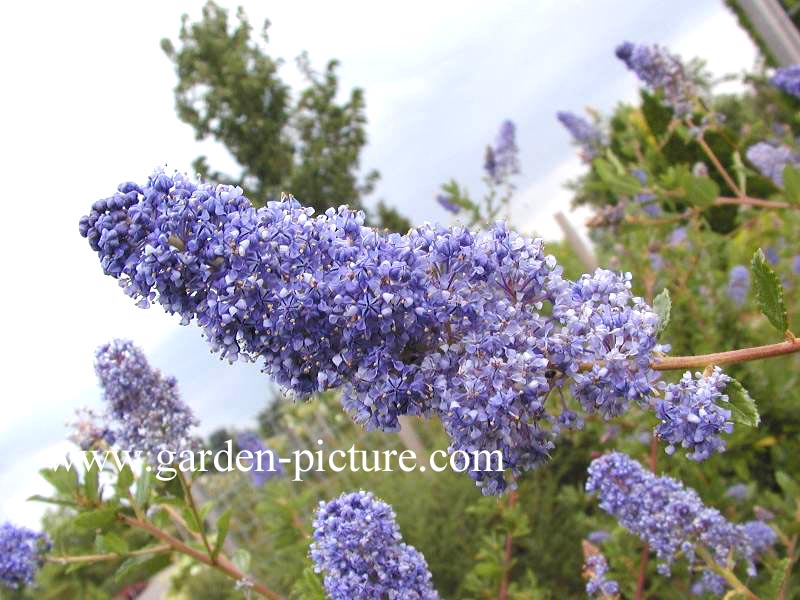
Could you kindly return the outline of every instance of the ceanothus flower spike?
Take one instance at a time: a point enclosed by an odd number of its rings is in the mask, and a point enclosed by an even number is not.
[[[669,576],[671,565],[680,554],[692,565],[703,567],[695,552],[696,545],[704,546],[719,564],[726,565],[729,557],[744,560],[749,575],[756,575],[755,561],[774,544],[776,537],[768,532],[769,526],[759,522],[751,522],[739,525],[728,522],[718,510],[705,506],[697,493],[676,480],[666,476],[659,477],[625,454],[614,452],[595,459],[588,469],[587,492],[598,494],[601,508],[618,520],[620,525],[646,542],[659,559],[658,572]],[[726,585],[714,572],[703,575],[700,583],[704,590]]]
[[[334,500],[320,503],[313,523],[314,531],[310,554],[316,572],[323,574],[326,593],[333,600],[438,600],[438,594],[432,586],[430,573],[423,555],[413,547],[404,543],[391,506],[376,498],[369,492],[361,491],[343,494]]]
[[[154,462],[159,462],[158,453],[165,452],[178,453],[193,448],[192,428],[198,424],[191,410],[179,397],[176,378],[163,376],[160,371],[152,367],[142,351],[128,340],[115,340],[98,348],[96,353],[95,370],[104,393],[108,421],[114,442],[123,449],[142,452],[145,457]]]
[[[632,401],[646,404],[658,375],[649,367],[652,353],[666,349],[656,342],[657,314],[630,290],[630,276],[601,270],[574,283],[563,279],[555,258],[545,254],[543,240],[526,238],[499,221],[483,232],[426,223],[402,235],[366,228],[364,214],[343,207],[315,216],[290,195],[256,210],[235,186],[195,184],[183,176],[157,170],[143,187],[126,182],[113,197],[96,202],[80,223],[80,231],[98,254],[102,266],[142,308],[155,304],[200,326],[212,349],[229,360],[262,361],[265,371],[281,385],[300,395],[340,388],[344,408],[365,428],[396,432],[402,414],[440,418],[451,440],[450,453],[465,451],[471,475],[486,494],[501,493],[519,475],[547,460],[561,429],[580,426],[582,419],[571,408],[545,401],[556,387],[569,385],[585,411],[611,418],[622,413]],[[504,126],[496,151],[513,171],[513,127]],[[483,470],[479,452],[502,454],[504,470]],[[582,369],[586,361],[598,363],[592,371]]]
[[[24,527],[19,527],[7,522],[0,526],[0,580],[7,588],[15,590],[27,585],[32,584],[37,571],[44,563],[43,555],[51,549],[51,542],[46,534],[36,532]]]
[[[724,392],[731,378],[723,373],[719,367],[715,367],[712,372],[707,375],[696,373],[693,379],[691,372],[686,372],[678,383],[661,384],[664,394],[664,398],[658,400],[656,406],[656,415],[661,422],[655,428],[656,435],[668,443],[667,453],[672,454],[677,446],[686,448],[688,458],[697,461],[705,460],[715,453],[724,451],[725,445],[719,434],[732,432],[731,410],[724,407],[728,402],[728,397]]]

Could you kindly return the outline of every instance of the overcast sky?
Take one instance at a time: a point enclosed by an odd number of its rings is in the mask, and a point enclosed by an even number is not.
[[[68,449],[63,424],[80,405],[99,403],[92,363],[94,348],[113,337],[133,338],[164,372],[178,376],[185,399],[194,407],[206,430],[225,424],[245,426],[269,396],[269,381],[251,365],[227,366],[208,353],[196,327],[182,328],[159,309],[138,310],[110,278],[103,277],[97,260],[77,231],[78,219],[96,199],[110,195],[121,180],[144,180],[156,164],[184,170],[199,153],[208,154],[214,167],[233,168],[225,152],[212,144],[197,144],[190,129],[175,118],[172,91],[176,76],[160,50],[159,39],[177,34],[183,4],[199,12],[199,4],[148,1],[134,3],[16,2],[5,7],[0,29],[0,82],[0,164],[4,173],[3,264],[0,310],[3,315],[2,412],[0,419],[0,517],[34,525],[41,507],[23,502],[28,495],[48,492],[34,471],[55,461]],[[477,2],[427,2],[393,4],[372,2],[243,2],[254,24],[272,20],[270,52],[287,60],[283,75],[290,83],[299,80],[292,59],[305,49],[320,69],[330,57],[340,59],[343,89],[358,85],[366,91],[369,140],[362,163],[383,173],[377,194],[417,221],[448,218],[432,201],[440,184],[453,176],[479,194],[483,150],[504,118],[517,122],[522,169],[516,222],[550,238],[559,235],[551,214],[568,208],[569,194],[561,185],[582,168],[553,114],[560,109],[579,111],[590,105],[607,112],[619,101],[635,98],[636,82],[612,54],[620,40],[663,43],[686,57],[705,56],[714,73],[738,72],[753,65],[757,52],[720,0]]]

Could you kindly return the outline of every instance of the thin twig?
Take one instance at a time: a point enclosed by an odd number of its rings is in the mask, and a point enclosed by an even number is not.
[[[186,544],[147,521],[124,515],[119,515],[120,520],[129,525],[143,530],[165,543],[175,550],[191,557],[200,562],[218,570],[238,581],[245,580],[252,584],[250,589],[271,600],[286,600],[281,596],[274,592],[261,582],[251,579],[223,556],[218,557],[214,562],[209,555]]]
[[[780,356],[800,352],[800,339],[791,339],[779,343],[723,352],[702,355],[688,356],[666,356],[655,359],[651,365],[654,370],[664,371],[697,368],[704,368],[709,365],[720,365],[731,364]]]
[[[697,143],[699,144],[703,151],[719,173],[730,189],[734,192],[737,197],[742,198],[745,196],[744,195],[728,172],[720,162],[712,150],[702,136],[701,134],[697,139]]]
[[[497,600],[506,600],[508,595],[509,578],[511,565],[513,544],[513,537],[510,531],[506,535],[503,558],[503,568]],[[517,500],[517,493],[513,490],[509,492],[508,505],[509,510],[513,509]]]
[[[46,556],[45,559],[49,562],[58,564],[89,563],[118,560],[118,559],[164,553],[173,550],[168,544],[163,544],[157,546],[121,553],[82,555]]]

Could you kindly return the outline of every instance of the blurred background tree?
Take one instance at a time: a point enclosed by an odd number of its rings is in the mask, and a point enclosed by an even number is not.
[[[206,156],[197,157],[192,166],[203,177],[216,182],[240,185],[251,200],[262,204],[286,191],[319,211],[345,204],[355,209],[365,209],[365,199],[373,190],[380,173],[375,169],[361,175],[360,155],[367,142],[364,91],[356,87],[341,101],[337,60],[330,60],[322,73],[314,71],[308,56],[303,53],[296,61],[307,85],[295,95],[279,74],[283,61],[267,54],[269,21],[256,35],[243,9],[238,9],[233,21],[226,10],[210,0],[203,8],[201,20],[193,22],[184,14],[177,43],[163,38],[161,47],[174,64],[178,80],[174,92],[177,113],[180,119],[192,127],[198,140],[212,139],[222,144],[242,169],[238,174],[223,173],[210,166]],[[371,215],[371,224],[405,232],[410,224],[398,212],[381,201]]]

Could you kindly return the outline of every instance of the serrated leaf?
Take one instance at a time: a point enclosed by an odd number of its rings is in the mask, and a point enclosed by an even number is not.
[[[27,501],[47,503],[62,506],[75,507],[79,505],[75,502],[71,501],[57,498],[51,498],[39,495],[33,495],[29,497],[28,496]]]
[[[149,499],[152,476],[151,472],[147,470],[147,466],[143,464],[141,473],[136,485],[135,500],[139,507],[144,508],[146,505]]]
[[[96,539],[96,547],[99,552],[103,553],[118,554],[122,555],[127,553],[129,549],[127,542],[121,537],[113,532],[109,532],[109,533],[98,535]]]
[[[73,521],[74,525],[80,528],[89,529],[102,529],[113,523],[116,517],[117,507],[106,507],[104,508],[86,511],[78,514]]]
[[[55,469],[43,469],[39,471],[42,477],[48,481],[57,491],[66,496],[70,497],[74,497],[78,487],[78,477],[75,471],[62,467]]]
[[[689,173],[683,173],[681,180],[681,186],[685,193],[685,200],[690,204],[702,208],[710,206],[719,195],[720,192],[719,187],[711,178],[705,176],[699,177]]]
[[[116,482],[116,487],[118,495],[126,497],[134,480],[133,471],[129,465],[125,464],[118,474]]]
[[[750,427],[757,427],[760,422],[760,417],[755,402],[744,387],[736,379],[732,379],[729,383],[725,392],[728,396],[731,410],[731,420],[735,423]]]
[[[246,550],[241,548],[237,548],[234,552],[231,558],[232,563],[243,573],[248,573],[250,568],[251,557],[250,553]]]
[[[789,164],[784,167],[783,174],[783,187],[787,201],[794,203],[800,203],[800,169]]]
[[[780,280],[766,260],[763,251],[759,248],[754,254],[751,265],[751,270],[758,307],[771,323],[779,332],[784,333],[788,328],[788,317],[784,301],[783,289]]]
[[[624,195],[633,195],[641,192],[642,186],[638,179],[632,175],[625,173],[619,173],[610,162],[601,158],[597,158],[593,163],[595,170],[600,178],[608,187],[611,192]]]
[[[669,323],[671,314],[671,300],[669,290],[666,288],[654,298],[653,304],[653,308],[659,318],[659,322],[656,333],[659,335],[665,330]]]
[[[200,532],[200,524],[195,516],[195,514],[189,507],[185,506],[181,509],[182,516],[188,528],[192,531],[198,533]]]
[[[777,600],[780,596],[780,592],[786,578],[787,569],[789,562],[789,558],[783,558],[772,565],[770,580],[761,596],[767,600]]]
[[[787,474],[783,471],[777,471],[775,474],[776,481],[786,496],[794,499],[800,497],[800,486]]]
[[[85,470],[84,477],[84,496],[95,504],[99,499],[99,466],[93,462],[89,468]]]
[[[223,513],[219,518],[217,522],[217,529],[216,540],[212,552],[212,558],[216,559],[222,549],[229,530],[231,515],[232,517],[232,509],[230,508],[223,512]]]

